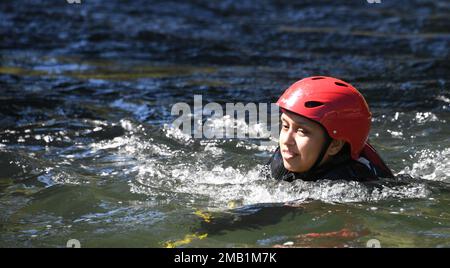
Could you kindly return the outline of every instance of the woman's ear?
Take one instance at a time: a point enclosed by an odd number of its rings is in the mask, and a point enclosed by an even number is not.
[[[336,155],[342,149],[345,144],[345,141],[341,140],[339,140],[333,139],[329,147],[328,146],[327,154],[331,156]]]

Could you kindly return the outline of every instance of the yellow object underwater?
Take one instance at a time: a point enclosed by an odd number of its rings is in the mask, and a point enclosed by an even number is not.
[[[201,240],[207,237],[209,235],[207,234],[200,234],[202,235],[196,234],[188,234],[181,240],[176,241],[172,242],[170,241],[165,243],[165,248],[174,248],[191,243],[193,240],[197,239]]]
[[[203,212],[199,210],[198,210],[194,212],[194,214],[202,218],[205,222],[210,223],[212,218],[211,214],[207,212]]]
[[[209,235],[205,233],[206,234],[187,234],[183,239],[175,241],[171,241],[165,242],[164,247],[167,248],[175,248],[181,246],[186,245],[190,243],[194,240],[197,239],[201,240],[206,238]],[[207,212],[203,212],[200,210],[198,210],[193,213],[203,219],[206,223],[210,223],[212,218],[211,214]]]

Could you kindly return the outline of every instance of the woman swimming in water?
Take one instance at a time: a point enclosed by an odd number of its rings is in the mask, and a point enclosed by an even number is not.
[[[282,110],[281,118],[282,128],[280,133],[279,146],[271,158],[269,162],[272,177],[279,180],[291,181],[298,179],[312,181],[312,180],[327,179],[334,180],[338,179],[364,181],[375,180],[382,177],[393,179],[394,175],[375,150],[367,141],[371,124],[371,114],[364,98],[352,85],[336,78],[321,76],[315,76],[306,78],[296,82],[286,90],[276,103]]]

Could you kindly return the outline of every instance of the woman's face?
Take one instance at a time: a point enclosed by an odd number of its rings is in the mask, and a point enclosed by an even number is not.
[[[326,139],[324,131],[318,123],[306,118],[289,112],[286,112],[281,115],[282,127],[280,134],[279,144],[284,166],[288,170],[294,172],[304,172],[309,170],[313,165],[317,159],[324,143]]]

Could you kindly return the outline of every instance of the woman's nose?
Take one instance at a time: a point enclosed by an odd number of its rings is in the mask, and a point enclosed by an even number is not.
[[[289,130],[285,132],[282,136],[282,140],[281,138],[282,144],[287,145],[293,145],[295,144],[295,140],[294,136],[295,132],[290,129]]]

